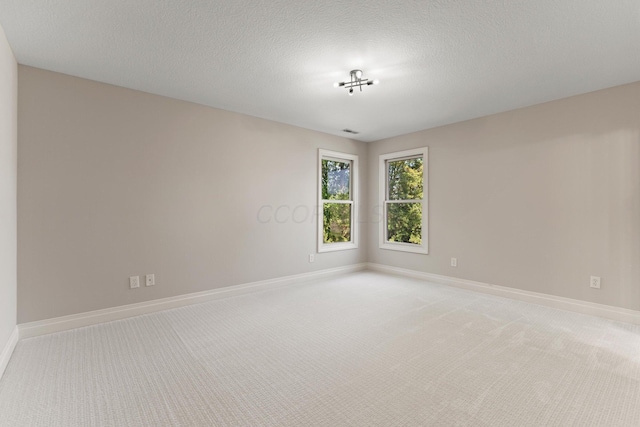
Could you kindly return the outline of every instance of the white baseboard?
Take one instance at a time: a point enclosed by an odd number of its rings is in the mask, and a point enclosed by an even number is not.
[[[205,291],[121,306],[22,324],[17,326],[0,355],[0,377],[8,362],[18,340],[97,324],[213,300],[252,291],[259,287],[275,287],[289,285],[301,281],[314,280],[367,269],[375,271],[399,275],[484,293],[528,302],[629,323],[640,324],[640,312],[622,308],[495,285],[463,279],[372,263],[362,263],[353,265],[237,285]]]
[[[523,301],[574,312],[596,316],[612,320],[635,324],[640,324],[640,311],[633,310],[573,299],[490,284],[452,277],[406,269],[368,262],[366,267],[370,270],[404,276],[479,292]]]
[[[13,331],[3,349],[0,355],[0,379],[1,379],[12,355],[17,343],[19,339],[19,330],[17,326],[16,326]]]
[[[109,308],[27,323],[18,325],[20,339],[28,338],[97,324],[189,305],[199,303],[243,293],[258,287],[275,287],[293,284],[300,281],[314,280],[366,269],[367,264],[358,264],[271,279],[226,287],[201,292],[193,293],[138,303]]]

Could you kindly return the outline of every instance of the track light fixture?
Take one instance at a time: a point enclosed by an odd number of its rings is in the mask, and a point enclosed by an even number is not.
[[[343,87],[348,90],[348,96],[353,96],[354,88],[358,88],[362,93],[362,86],[376,85],[380,82],[377,80],[362,79],[363,74],[361,70],[351,70],[350,73],[350,81],[337,83],[339,82],[334,83],[334,87],[338,88]]]

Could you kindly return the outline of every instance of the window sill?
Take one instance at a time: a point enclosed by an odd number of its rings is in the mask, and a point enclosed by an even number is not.
[[[318,247],[318,253],[330,252],[346,250],[357,249],[358,245],[354,243],[350,242],[344,242],[346,243],[323,244]]]
[[[395,243],[383,242],[385,243],[380,243],[379,248],[381,249],[412,253],[423,254],[428,254],[428,248],[421,245],[420,246],[411,244],[401,243]]]

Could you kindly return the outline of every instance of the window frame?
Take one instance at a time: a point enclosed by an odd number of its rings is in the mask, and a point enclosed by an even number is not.
[[[351,154],[322,149],[318,149],[318,170],[317,172],[318,184],[317,190],[318,194],[317,198],[318,202],[317,209],[318,213],[317,234],[317,249],[318,253],[355,249],[358,249],[358,241],[359,229],[357,220],[358,216],[359,193],[358,190],[358,155]],[[350,200],[328,200],[322,199],[322,160],[330,160],[351,163],[350,180]],[[351,204],[351,218],[350,220],[351,240],[347,242],[324,243],[324,202],[335,203]]]
[[[419,148],[401,151],[383,154],[379,155],[379,205],[381,217],[379,223],[379,248],[389,250],[422,254],[428,254],[428,147],[421,147]],[[406,159],[417,157],[423,157],[423,197],[421,202],[415,202],[415,198],[410,201],[389,199],[388,176],[388,162]],[[422,203],[422,210],[421,245],[411,243],[397,242],[391,242],[387,240],[387,205],[391,203],[404,203]]]

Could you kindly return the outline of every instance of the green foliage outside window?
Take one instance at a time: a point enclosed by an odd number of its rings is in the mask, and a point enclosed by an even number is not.
[[[422,157],[408,159],[388,161],[387,166],[388,200],[396,203],[386,203],[387,215],[387,241],[394,242],[410,243],[420,245],[422,241],[422,210],[423,188],[423,161]]]
[[[323,159],[322,162],[322,181],[321,185],[323,204],[323,243],[347,242],[351,241],[351,215],[352,203],[331,203],[330,200],[335,200],[346,201],[351,200],[351,162],[345,162]]]

